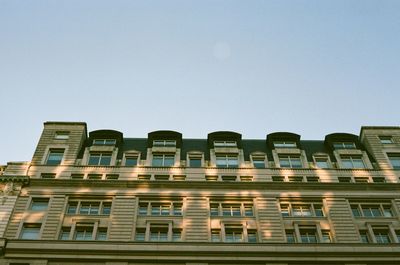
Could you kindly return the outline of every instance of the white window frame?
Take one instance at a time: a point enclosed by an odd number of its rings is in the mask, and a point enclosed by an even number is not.
[[[294,141],[273,141],[273,144],[274,148],[297,148],[297,143]]]
[[[237,143],[236,141],[232,141],[226,140],[227,141],[218,140],[216,141],[214,141],[213,144],[214,148],[228,148],[237,147]]]
[[[153,140],[153,147],[176,147],[176,140]]]

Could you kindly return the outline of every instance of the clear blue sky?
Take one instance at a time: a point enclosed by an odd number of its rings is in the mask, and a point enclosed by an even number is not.
[[[0,162],[30,160],[41,132],[44,121],[86,121],[90,130],[109,128],[122,131],[126,137],[146,137],[148,132],[160,129],[179,130],[186,138],[205,138],[207,133],[218,130],[230,130],[242,133],[244,138],[264,138],[267,133],[278,131],[288,131],[301,134],[303,139],[323,139],[326,134],[339,131],[358,134],[362,125],[399,125],[400,73],[400,0],[336,0],[246,1],[240,0],[158,1],[86,0],[28,1],[0,0],[0,97],[1,101]]]

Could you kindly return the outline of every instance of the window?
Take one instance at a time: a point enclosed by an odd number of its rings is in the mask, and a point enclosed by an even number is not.
[[[362,244],[363,243],[368,243],[370,242],[367,231],[363,230],[360,230],[359,232]]]
[[[288,181],[291,182],[303,182],[303,176],[288,176]]]
[[[216,229],[212,229],[211,232],[211,241],[214,242],[221,242],[221,239],[220,230]]]
[[[386,244],[391,243],[391,240],[389,235],[389,231],[387,230],[377,229],[373,229],[376,242],[380,244]]]
[[[324,217],[324,212],[323,208],[322,203],[308,203],[286,202],[280,204],[281,211],[281,215],[284,217]]]
[[[171,167],[174,165],[175,161],[175,155],[173,154],[155,154],[154,156],[153,154],[152,166],[157,167]]]
[[[296,240],[296,238],[294,230],[286,230],[286,237],[287,243],[294,243],[298,242]]]
[[[392,209],[391,204],[351,204],[351,208],[353,216],[356,217],[374,218],[385,217],[394,217]]]
[[[302,164],[300,157],[301,156],[287,155],[279,155],[280,167],[293,168],[301,168],[303,167]]]
[[[221,176],[222,181],[233,182],[237,180],[237,177],[235,176]]]
[[[331,243],[332,241],[331,235],[329,230],[323,230],[318,227],[320,226],[297,226],[296,224],[295,229],[289,229],[285,231],[286,233],[286,239],[288,243],[304,243],[308,244],[313,243]]]
[[[91,215],[109,215],[111,211],[111,207],[112,205],[111,201],[70,201],[68,204],[67,210],[67,214]]]
[[[383,144],[393,144],[394,142],[392,137],[390,136],[379,136],[380,143]]]
[[[360,230],[359,232],[362,244],[363,243],[371,243],[386,244],[393,243],[396,241],[391,237],[389,229],[387,226],[381,226],[379,227],[372,227],[372,228],[369,233],[368,230]]]
[[[116,143],[116,139],[94,139],[93,141],[93,145],[115,145]]]
[[[41,224],[37,223],[24,223],[20,234],[20,239],[24,239],[35,240],[39,239],[39,235],[41,226]]]
[[[237,147],[237,142],[235,141],[214,141],[214,148],[217,147]]]
[[[216,166],[219,168],[237,168],[238,166],[238,157],[235,155],[217,155],[216,158]]]
[[[218,176],[216,175],[206,175],[205,177],[206,181],[218,181]]]
[[[94,240],[103,241],[107,240],[107,228],[105,227],[97,227],[97,224],[93,223],[77,223],[75,227],[75,231],[73,236],[73,240]],[[68,226],[67,228],[63,228],[62,233],[61,231],[60,237],[69,238],[70,229]],[[66,229],[65,231],[63,230]],[[63,240],[62,238],[60,239]]]
[[[365,165],[361,156],[358,156],[344,155],[340,157],[342,162],[343,168],[351,169],[352,168],[365,168]]]
[[[107,228],[98,228],[98,230],[96,236],[96,240],[103,241],[107,240]]]
[[[333,143],[334,150],[335,149],[356,149],[356,146],[354,142],[337,142]]]
[[[252,156],[252,160],[254,168],[265,168],[265,157],[263,156]]]
[[[189,156],[189,167],[191,167],[198,168],[202,166],[202,158],[197,156]]]
[[[319,176],[306,176],[307,183],[308,182],[319,182],[320,181]]]
[[[241,225],[235,226],[231,225],[233,226],[225,226],[225,242],[243,242],[243,229]]]
[[[186,175],[173,175],[173,180],[176,181],[182,181],[186,180]]]
[[[47,159],[46,165],[57,165],[61,164],[62,159],[64,154],[64,149],[50,149],[49,154],[47,158]]]
[[[245,182],[249,182],[253,181],[253,176],[240,176],[240,181]]]
[[[283,176],[272,176],[272,181],[275,182],[284,182],[285,181],[285,177]]]
[[[75,228],[74,240],[93,240],[93,238],[94,224],[88,223],[84,223],[80,224],[77,224]]]
[[[386,183],[386,181],[385,177],[372,177],[373,182],[376,183]]]
[[[351,181],[351,177],[338,177],[338,181],[341,183],[350,183]]]
[[[143,215],[162,216],[172,216],[170,215],[178,216],[182,216],[182,203],[180,202],[140,202],[139,205],[139,215]]]
[[[59,237],[59,240],[69,240],[70,238],[69,239],[71,228],[72,227],[62,227]]]
[[[178,228],[172,228],[172,223],[151,223],[148,227],[149,231],[148,236],[148,238],[146,238],[146,228],[137,228],[136,231],[135,240],[138,241],[162,241],[160,242],[167,241],[181,241],[182,239],[182,229]]]
[[[300,242],[303,243],[317,243],[317,232],[315,228],[316,227],[303,227],[299,229],[300,235]]]
[[[92,180],[101,180],[102,178],[102,174],[88,174],[87,177],[87,179]]]
[[[98,165],[107,166],[111,164],[111,160],[112,154],[108,152],[91,152],[89,156],[88,166],[89,165]]]
[[[106,179],[109,180],[117,180],[119,177],[119,175],[117,174],[106,174]]]
[[[54,139],[59,140],[68,140],[69,138],[70,132],[66,131],[57,131],[55,134]]]
[[[138,156],[126,156],[125,159],[125,166],[137,166],[138,162]]]
[[[54,173],[43,173],[39,176],[43,179],[55,179],[56,174]]]
[[[388,157],[391,164],[394,170],[395,169],[400,169],[400,153],[390,153],[392,154],[388,154]]]
[[[315,165],[318,168],[329,168],[329,162],[328,162],[329,160],[327,156],[316,156],[314,157]]]
[[[297,147],[296,142],[292,141],[274,141],[273,144],[275,148],[295,148]]]
[[[71,174],[71,179],[83,179],[84,178],[84,174]]]
[[[154,140],[153,142],[153,146],[156,147],[175,147],[176,145],[176,141],[174,140]]]
[[[214,202],[210,203],[210,216],[246,216],[250,217],[254,216],[253,203],[249,202],[237,203],[227,203]]]
[[[369,181],[369,177],[354,177],[354,182],[357,183],[368,183]]]
[[[30,210],[35,211],[46,211],[48,207],[49,199],[47,198],[33,198],[30,206]]]
[[[154,179],[157,181],[168,181],[170,176],[168,175],[154,175]]]
[[[222,224],[223,230],[217,229],[212,229],[211,232],[211,241],[214,242],[220,242],[222,241],[228,243],[235,243],[242,242],[255,243],[258,241],[257,238],[257,231],[254,229],[249,229],[241,224]]]
[[[138,180],[150,180],[151,179],[151,175],[138,175]]]

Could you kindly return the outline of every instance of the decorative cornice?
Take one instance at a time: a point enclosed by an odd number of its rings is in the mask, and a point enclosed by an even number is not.
[[[0,178],[0,183],[5,183],[9,182],[18,183],[22,183],[24,185],[29,184],[30,179],[29,176],[23,175],[1,175]]]

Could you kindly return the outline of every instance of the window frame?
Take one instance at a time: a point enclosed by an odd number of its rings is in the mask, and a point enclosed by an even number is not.
[[[28,240],[39,240],[41,236],[42,223],[33,223],[27,222],[29,223],[23,223],[19,234],[19,239]]]
[[[281,216],[284,218],[326,218],[326,211],[324,205],[322,201],[308,202],[299,202],[281,201],[280,204],[280,208]],[[306,209],[308,209],[308,214],[304,214],[306,213]]]
[[[111,166],[112,162],[113,154],[112,152],[101,152],[95,151],[97,152],[90,152],[88,158],[87,165],[90,166]],[[98,157],[96,156],[100,157],[97,159],[97,163],[94,163],[94,157]],[[108,163],[105,163],[107,162],[108,160]],[[105,160],[106,162],[104,162]]]
[[[392,203],[388,203],[368,202],[358,203],[350,202],[350,208],[352,213],[352,217],[357,219],[360,218],[396,218],[396,215]],[[370,216],[366,214],[368,209],[369,209]],[[377,209],[377,213],[376,210],[371,210],[373,209]]]
[[[112,208],[112,200],[89,200],[91,199],[84,200],[86,199],[80,200],[70,199],[67,204],[65,215],[69,215],[92,216],[108,216],[111,214]],[[82,210],[82,206],[87,208],[84,208],[83,212]],[[86,209],[88,209],[86,213]],[[98,206],[95,205],[97,204]]]
[[[97,138],[99,139],[93,139],[92,141],[92,145],[95,146],[115,146],[117,142],[117,140],[115,139]]]
[[[49,166],[54,166],[61,165],[64,159],[65,150],[67,149],[63,148],[50,148],[47,155],[45,164]],[[59,154],[57,155],[54,154]],[[58,158],[56,159],[53,158]]]
[[[280,168],[304,168],[303,162],[301,156],[302,155],[296,154],[297,155],[291,154],[279,154],[278,156],[279,164]],[[288,162],[288,166],[282,164],[283,161],[286,161],[284,160],[285,158]],[[298,166],[295,164],[294,163],[295,161],[293,160],[297,160],[297,158],[299,163]]]
[[[230,217],[234,218],[239,217],[248,217],[252,218],[255,217],[255,212],[254,203],[251,201],[245,201],[241,202],[235,201],[225,201],[227,202],[215,201],[211,200],[209,204],[209,216],[212,217]]]
[[[175,164],[175,154],[165,153],[157,153],[152,155],[152,162],[151,166],[154,167],[173,167]],[[157,158],[161,162],[159,165],[158,163],[156,164],[155,162]],[[165,162],[170,161],[167,163]],[[170,163],[171,162],[173,163]]]
[[[216,160],[216,167],[219,168],[239,168],[239,159],[238,155],[234,154],[216,154],[215,158]]]

